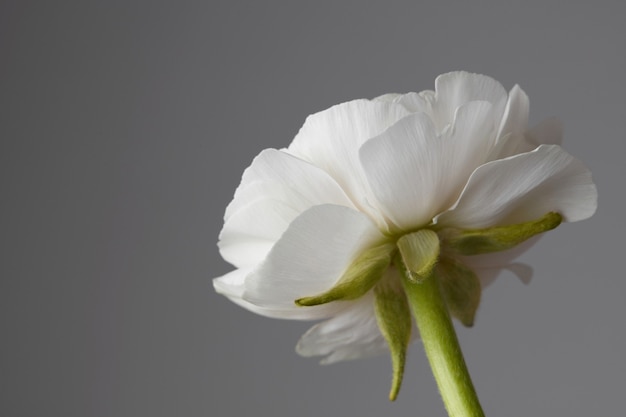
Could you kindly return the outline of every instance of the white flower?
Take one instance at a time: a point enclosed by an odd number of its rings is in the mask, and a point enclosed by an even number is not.
[[[311,328],[299,341],[297,351],[304,356],[323,355],[327,363],[373,355],[387,350],[386,342],[378,326],[374,310],[374,290],[370,284],[360,296],[306,307],[298,306],[293,301],[327,292],[364,252],[426,227],[436,231],[442,242],[442,253],[473,269],[484,286],[530,243],[505,251],[471,256],[445,247],[454,240],[454,234],[537,221],[553,211],[560,214],[559,220],[574,222],[593,215],[598,197],[588,169],[559,146],[561,135],[560,125],[551,119],[528,131],[528,96],[516,85],[508,94],[498,82],[486,76],[455,71],[436,78],[435,91],[386,95],[370,100],[354,100],[310,116],[288,148],[263,150],[246,171],[226,212],[219,243],[221,255],[238,269],[213,281],[216,290],[238,304],[258,314],[276,318],[307,320],[329,318]],[[381,272],[387,282],[397,280],[395,268],[389,265]]]

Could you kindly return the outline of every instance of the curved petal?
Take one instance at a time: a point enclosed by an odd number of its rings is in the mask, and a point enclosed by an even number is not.
[[[306,309],[308,308],[280,308],[262,307],[249,302],[242,298],[245,290],[245,281],[247,276],[252,272],[252,268],[245,268],[235,270],[213,280],[213,285],[216,291],[225,296],[238,305],[257,314],[272,318],[299,320],[311,320],[330,317],[336,314],[346,308],[350,308],[352,302],[337,303],[333,305],[319,306],[324,308]]]
[[[266,149],[259,154],[245,171],[242,177],[241,183],[236,192],[233,200],[226,209],[225,220],[243,206],[258,198],[265,197],[272,197],[292,206],[297,210],[301,212],[314,205],[321,204],[334,204],[355,207],[336,181],[324,171],[308,162],[282,151],[274,149]]]
[[[431,102],[429,99],[435,93],[431,91],[423,91],[419,93],[411,92],[404,94],[391,93],[382,95],[375,98],[373,100],[400,104],[406,108],[409,112],[414,113],[422,112],[432,116],[432,109]]]
[[[527,128],[529,117],[529,99],[526,93],[517,85],[515,85],[508,94],[508,97],[498,134],[498,137],[510,132],[524,132]]]
[[[492,103],[496,112],[499,121],[507,99],[507,92],[499,82],[488,76],[460,71],[440,75],[435,79],[436,101],[434,104],[434,120],[439,131],[443,130],[446,125],[452,122],[456,111],[462,105],[471,101],[486,101]]]
[[[520,223],[536,219],[552,211],[560,213],[565,221],[572,222],[588,218],[595,212],[597,205],[597,192],[589,170],[581,163],[557,145],[542,145],[533,151],[508,158],[488,163],[475,170],[458,200],[452,208],[438,216],[435,221],[443,225],[464,228],[477,228]]]
[[[260,198],[241,208],[227,219],[220,233],[218,245],[221,254],[224,259],[239,268],[252,266],[256,265],[264,259],[271,248],[291,223],[300,213],[292,207],[280,201],[269,198]]]
[[[298,213],[302,212],[314,204],[295,188],[287,186],[282,181],[270,180],[256,180],[238,188],[235,197],[229,204],[226,209],[224,216],[225,222],[228,222],[232,216],[256,201],[263,199],[271,199],[279,202],[282,204],[290,207]]]
[[[316,309],[316,307],[297,307],[294,300],[324,292],[333,286],[356,257],[364,250],[381,242],[385,238],[366,215],[346,207],[330,205],[322,205],[312,207],[295,219],[272,248],[263,262],[246,278],[244,299],[258,306],[284,309]],[[323,308],[340,302],[332,302],[318,307]]]
[[[377,355],[388,350],[387,344],[378,327],[374,309],[374,298],[372,292],[368,294],[332,318],[316,325],[309,329],[300,339],[296,347],[297,353],[305,357],[318,356],[326,356],[322,359],[321,364],[329,364],[345,360],[362,358]]]
[[[339,185],[325,172],[309,163],[279,150],[268,149],[261,152],[243,174],[242,181],[225,213],[225,224],[220,234],[218,246],[224,259],[238,267],[254,266],[263,260],[273,245],[296,217],[314,205],[325,204],[334,204],[354,207]]]
[[[373,217],[377,215],[376,211],[371,208],[368,198],[371,194],[358,160],[358,150],[365,141],[379,134],[409,113],[402,105],[386,101],[356,100],[334,106],[326,110],[308,117],[301,129],[288,148],[288,152],[313,164],[330,174],[345,191],[358,208]]]
[[[524,134],[527,128],[529,117],[529,99],[525,92],[516,84],[510,91],[497,135],[498,139],[490,160],[500,159],[521,153],[530,151],[538,146],[530,146]]]
[[[380,101],[394,103],[398,101],[403,95],[398,93],[387,93],[373,98],[372,101]]]
[[[400,229],[405,230],[428,224],[433,216],[452,204],[458,196],[472,171],[483,163],[493,144],[494,136],[494,120],[491,113],[492,107],[490,103],[482,101],[474,101],[461,106],[457,111],[453,127],[438,137],[430,118],[421,113],[414,114],[401,120],[378,137],[372,139],[363,145],[360,151],[360,156],[364,171],[381,208],[386,216]]]
[[[432,105],[435,99],[435,92],[430,90],[425,90],[418,93],[412,92],[403,95],[397,102],[401,104],[406,107],[409,111],[413,113],[422,112],[427,114],[432,117],[433,113]]]

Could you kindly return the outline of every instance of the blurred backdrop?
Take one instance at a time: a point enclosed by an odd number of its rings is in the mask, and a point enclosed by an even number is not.
[[[461,69],[492,75],[508,89],[518,82],[530,96],[532,123],[554,115],[565,123],[565,148],[590,166],[600,193],[598,213],[589,221],[561,226],[521,258],[536,270],[530,286],[505,273],[485,292],[474,329],[459,328],[461,343],[487,416],[617,416],[623,408],[626,340],[626,283],[623,270],[626,156],[625,5],[618,1],[421,2],[411,1],[208,2],[68,1],[3,1],[0,5],[0,259],[0,414],[4,416],[296,416],[446,416],[420,344],[411,347],[404,385],[396,404],[386,400],[392,372],[388,356],[328,366],[296,356],[294,345],[311,323],[273,320],[251,314],[214,293],[210,280],[232,269],[219,256],[216,244],[224,213],[245,168],[262,148],[287,146],[308,114],[350,99],[433,88],[436,74]]]

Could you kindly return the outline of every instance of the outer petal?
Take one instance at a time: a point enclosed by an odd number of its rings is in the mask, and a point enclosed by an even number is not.
[[[443,130],[446,125],[452,122],[456,111],[459,107],[468,102],[478,100],[491,102],[496,110],[498,120],[500,120],[507,98],[507,93],[500,83],[488,76],[460,71],[439,75],[435,81],[436,93],[434,108],[434,120],[439,131]]]
[[[305,161],[283,151],[272,149],[266,149],[260,153],[246,170],[243,175],[241,183],[236,192],[233,200],[226,209],[225,220],[241,207],[260,197],[271,197],[293,206],[293,208],[301,212],[314,205],[321,204],[334,204],[354,207],[349,199],[337,182],[321,169]]]
[[[530,151],[535,148],[538,144],[534,146],[530,145],[524,134],[527,128],[529,116],[529,99],[525,92],[516,84],[510,91],[500,126],[497,135],[498,139],[490,160],[500,159],[517,154]]]
[[[238,188],[235,197],[227,207],[224,216],[225,222],[229,221],[231,217],[247,207],[251,204],[261,199],[269,199],[274,200],[290,207],[298,213],[302,212],[313,205],[310,199],[307,198],[295,188],[285,185],[283,181],[273,180],[256,180]],[[328,202],[319,202],[322,204]]]
[[[372,101],[380,101],[394,103],[398,101],[403,95],[398,93],[387,93],[373,98]]]
[[[398,228],[406,230],[429,223],[433,216],[452,204],[458,196],[472,171],[483,163],[493,144],[495,126],[491,111],[493,106],[487,102],[475,101],[466,104],[458,109],[453,127],[445,132],[443,136],[438,137],[431,121],[426,115],[420,113],[404,118],[385,132],[362,146],[360,156],[364,171],[372,189],[384,213]]]
[[[383,101],[400,104],[406,108],[409,112],[414,113],[422,112],[432,116],[432,104],[430,99],[435,93],[431,91],[423,91],[419,93],[412,92],[404,94],[391,93],[382,95],[375,98],[372,100],[379,101]]]
[[[589,170],[581,163],[557,145],[541,145],[536,150],[501,160],[490,162],[478,168],[471,176],[463,192],[453,207],[437,217],[435,221],[443,225],[467,228],[478,228],[519,223],[536,219],[551,211],[559,212],[566,221],[572,222],[588,218],[595,212],[597,205],[597,192]]]
[[[218,245],[224,259],[238,267],[254,266],[263,260],[273,245],[297,216],[312,206],[322,204],[334,204],[354,207],[339,185],[325,172],[307,162],[281,151],[269,149],[258,155],[244,173],[241,184],[236,191],[234,199],[226,209],[224,226],[221,232]]]
[[[384,238],[368,217],[361,213],[345,207],[330,205],[313,206],[294,220],[268,254],[266,258],[246,279],[243,299],[262,307],[297,310],[306,309],[323,311],[338,302],[312,307],[297,307],[293,300],[321,293],[331,288],[361,251],[378,243]]]
[[[356,100],[334,106],[326,110],[308,117],[303,126],[287,150],[297,157],[304,159],[321,168],[331,175],[346,192],[358,208],[374,217],[378,214],[370,205],[369,199],[370,191],[358,160],[358,150],[365,141],[379,134],[409,113],[404,106],[386,101]]]
[[[256,265],[264,259],[271,248],[291,223],[300,213],[288,204],[271,198],[260,198],[239,209],[236,213],[228,217],[220,234],[218,245],[222,257],[227,261],[238,267],[250,267]]]
[[[509,93],[502,120],[498,133],[498,136],[502,136],[507,133],[512,132],[524,132],[527,128],[529,117],[529,100],[527,94],[516,84]]]
[[[252,268],[244,268],[235,270],[223,276],[214,279],[213,283],[215,291],[227,297],[232,301],[242,307],[257,314],[272,318],[299,320],[311,320],[329,317],[334,315],[346,308],[350,308],[353,302],[336,303],[327,307],[322,309],[316,308],[311,309],[303,308],[281,308],[263,307],[250,303],[242,298],[245,290],[245,285],[246,277],[252,272]]]
[[[313,356],[326,356],[320,363],[329,364],[345,360],[361,358],[377,355],[388,350],[387,344],[377,325],[374,308],[374,299],[372,291],[351,306],[327,321],[315,325],[303,335],[296,346],[296,350],[300,355],[308,357]]]

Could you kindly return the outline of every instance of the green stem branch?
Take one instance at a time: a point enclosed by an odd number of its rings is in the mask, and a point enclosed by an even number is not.
[[[466,366],[451,319],[440,289],[439,278],[435,269],[432,274],[420,282],[410,279],[403,264],[399,260],[398,265],[402,275],[402,280],[410,306],[416,321],[424,347],[445,406],[450,417],[485,417],[481,407]]]

